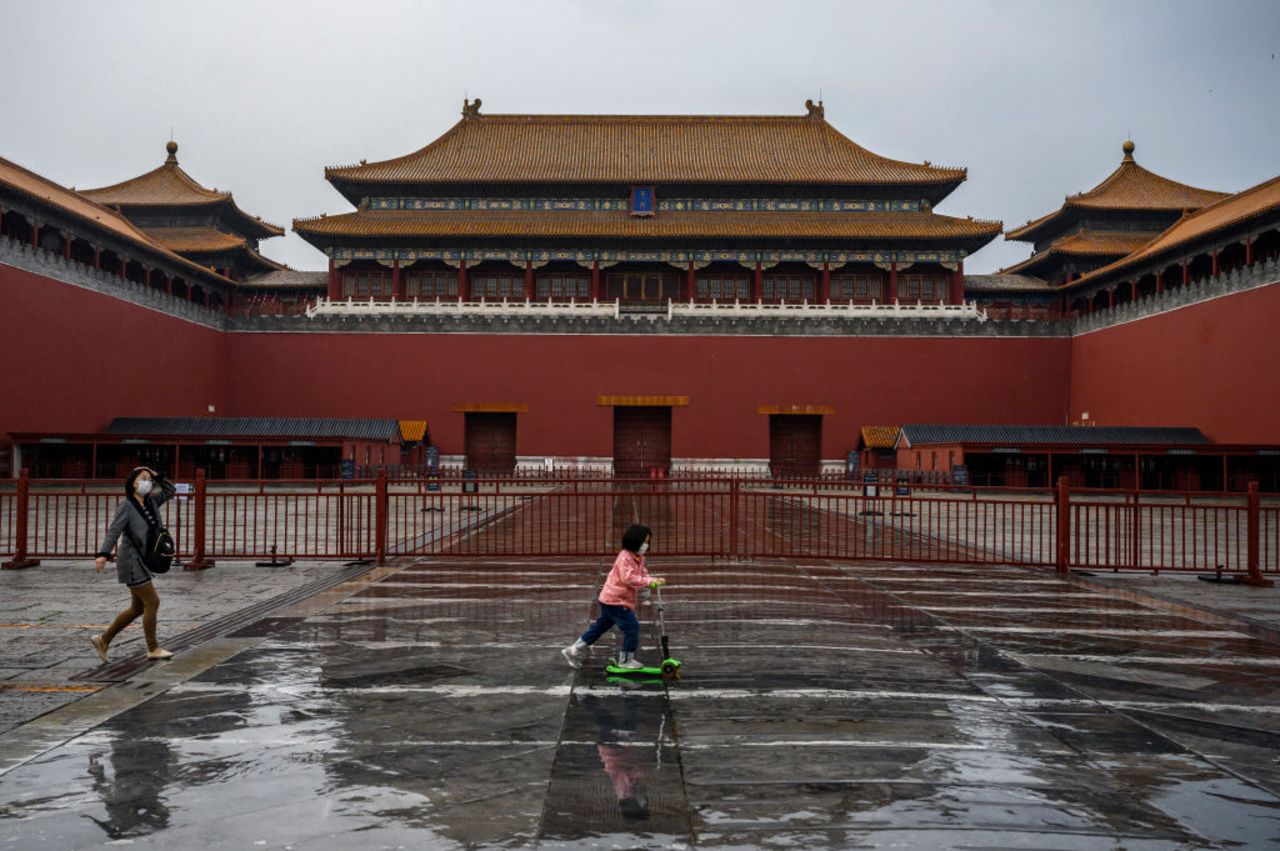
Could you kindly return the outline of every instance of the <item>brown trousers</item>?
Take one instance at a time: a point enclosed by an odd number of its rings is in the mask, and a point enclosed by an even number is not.
[[[143,619],[143,628],[148,651],[158,649],[156,637],[157,619],[159,604],[159,598],[153,583],[150,582],[142,586],[131,588],[131,602],[129,608],[123,609],[103,635],[104,641],[109,644],[116,635],[141,615]]]

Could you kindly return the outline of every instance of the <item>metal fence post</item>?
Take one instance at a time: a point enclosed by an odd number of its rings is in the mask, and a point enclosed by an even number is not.
[[[28,516],[29,510],[29,478],[27,468],[22,468],[19,472],[16,494],[15,517],[15,551],[13,559],[3,563],[0,567],[7,570],[23,569],[40,565],[40,560],[28,558],[29,540]]]
[[[184,570],[189,571],[203,570],[215,566],[215,561],[206,557],[206,531],[207,497],[205,471],[199,468],[196,473],[192,510],[192,520],[194,543],[194,550],[192,559],[184,565]]]
[[[735,478],[730,481],[730,520],[728,553],[731,558],[739,556],[738,541],[739,543],[738,529],[740,482]]]
[[[1058,480],[1056,492],[1057,518],[1056,545],[1056,571],[1061,577],[1069,574],[1070,549],[1070,505],[1069,490],[1066,478],[1061,475]]]
[[[378,564],[385,563],[387,544],[388,518],[388,486],[386,470],[381,468],[377,472],[375,495],[376,548],[375,559]]]
[[[1260,568],[1260,504],[1259,487],[1257,481],[1253,481],[1248,484],[1247,507],[1247,563],[1248,573],[1243,580],[1244,584],[1260,587],[1270,587],[1274,585],[1274,581],[1262,576]]]
[[[1135,490],[1132,495],[1132,511],[1130,536],[1131,556],[1132,567],[1136,569],[1141,566],[1141,545],[1140,491]]]

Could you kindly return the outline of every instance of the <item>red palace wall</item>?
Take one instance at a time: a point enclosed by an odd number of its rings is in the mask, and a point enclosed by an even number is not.
[[[115,416],[197,416],[206,414],[209,403],[225,414],[223,383],[226,338],[220,332],[88,290],[0,264],[0,441],[13,432],[93,432],[103,429]]]
[[[1104,425],[1182,425],[1198,427],[1215,443],[1280,443],[1280,335],[1276,328],[1280,313],[1280,285],[1270,285],[1075,337],[1072,341],[1070,415],[1075,420],[1086,410],[1092,420]]]
[[[613,409],[596,405],[598,396],[689,396],[689,406],[673,410],[673,456],[679,458],[768,458],[768,417],[757,413],[757,407],[796,404],[833,406],[836,414],[824,417],[823,457],[838,458],[855,446],[860,425],[913,422],[1059,423],[1064,420],[1070,355],[1068,339],[990,338],[685,337],[671,336],[411,334],[233,334],[228,343],[228,406],[234,414],[424,418],[443,454],[462,453],[464,415],[451,411],[454,404],[525,403],[529,408],[517,420],[517,452],[522,455],[611,456]]]

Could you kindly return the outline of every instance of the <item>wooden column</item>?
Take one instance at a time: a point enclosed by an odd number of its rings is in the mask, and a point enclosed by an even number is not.
[[[819,283],[819,290],[817,296],[818,303],[822,304],[826,304],[830,302],[830,267],[828,261],[824,261],[821,272]]]
[[[591,275],[591,288],[593,300],[600,300],[604,297],[601,288],[601,281],[599,261],[593,260]]]
[[[1114,307],[1115,301],[1115,289],[1110,287],[1107,291],[1108,299],[1107,298],[1109,308]]]
[[[1163,292],[1163,275],[1159,273],[1156,277],[1156,282],[1155,293],[1158,295]]]
[[[339,274],[333,258],[330,258],[328,262],[328,298],[331,300],[339,300],[341,293],[339,282]]]
[[[1245,245],[1245,263],[1246,267],[1251,267],[1254,261],[1253,256],[1252,240],[1251,236],[1246,236]]]
[[[467,272],[467,267],[465,259],[460,259],[460,264],[458,270],[458,292],[460,300],[465,301],[469,301],[470,297]]]
[[[118,276],[121,280],[125,280],[125,274],[128,261],[128,258],[122,256],[118,256]]]
[[[757,302],[763,299],[763,272],[761,262],[757,261],[753,272],[752,285],[751,300]]]
[[[536,298],[536,285],[534,271],[531,260],[527,259],[525,264],[524,275],[524,283],[525,299],[532,300]]]
[[[957,268],[952,274],[950,303],[954,305],[962,304],[964,300],[963,289],[963,261],[958,261]]]
[[[695,270],[693,261],[689,261],[687,266],[685,287],[687,291],[686,296],[688,301],[694,301],[696,298],[696,283]]]
[[[400,261],[398,257],[393,260],[392,275],[392,297],[397,301],[401,301],[405,300],[405,291]]]
[[[144,283],[147,288],[151,288],[152,278],[152,269],[148,266],[144,271]]]
[[[1216,277],[1218,276],[1220,271],[1219,252],[1215,249],[1212,253],[1212,257],[1211,276]]]
[[[1186,287],[1189,283],[1189,260],[1184,260],[1181,265],[1181,286]]]
[[[94,253],[93,262],[93,268],[101,270],[101,248],[94,245],[93,249]]]
[[[172,295],[173,289],[173,275],[165,275],[165,287],[164,287],[166,294]]]
[[[886,296],[885,303],[892,304],[898,302],[898,270],[896,260],[891,261],[889,273],[888,290]]]
[[[31,248],[39,248],[39,235],[42,228],[38,222],[33,221],[32,225]]]
[[[1131,299],[1132,302],[1137,302],[1139,294],[1138,291],[1138,282],[1136,279],[1130,281]]]
[[[71,250],[73,238],[71,232],[68,231],[63,233],[64,242],[63,251],[63,255],[64,259],[71,260]]]

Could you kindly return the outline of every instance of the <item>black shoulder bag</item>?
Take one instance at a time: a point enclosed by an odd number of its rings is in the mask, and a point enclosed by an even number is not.
[[[156,511],[156,524],[147,523],[148,530],[145,545],[137,547],[143,563],[152,574],[163,574],[169,571],[176,553],[176,544],[168,531],[159,521],[159,515]],[[146,513],[130,498],[133,508],[146,519]],[[133,542],[138,546],[138,542]]]

